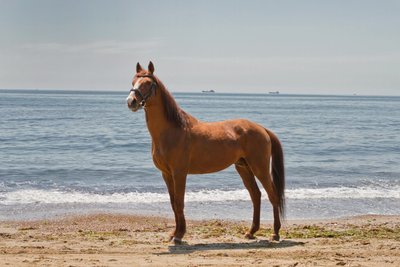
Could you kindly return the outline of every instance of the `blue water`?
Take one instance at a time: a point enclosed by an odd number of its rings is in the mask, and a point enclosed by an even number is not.
[[[145,123],[143,110],[133,114],[125,105],[126,92],[15,91],[3,90],[0,94],[0,220],[46,218],[68,214],[99,212],[118,212],[172,216],[166,188],[159,172],[153,165],[150,152],[151,142]],[[259,123],[275,132],[281,140],[285,154],[287,178],[287,218],[330,218],[366,214],[400,214],[400,97],[279,95],[213,94],[175,93],[175,98],[182,108],[201,120],[212,121],[235,118],[246,118]],[[229,219],[250,220],[252,211],[250,199],[235,169],[231,167],[221,172],[207,175],[190,175],[188,179],[185,211],[188,217],[194,219],[224,218]],[[264,193],[262,219],[271,219],[271,207]]]

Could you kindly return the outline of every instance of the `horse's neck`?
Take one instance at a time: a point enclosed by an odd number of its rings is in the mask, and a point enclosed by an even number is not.
[[[172,122],[168,121],[164,113],[164,107],[162,106],[160,107],[152,107],[145,110],[146,114],[146,121],[149,132],[152,138],[153,143],[157,145],[162,135],[171,132],[169,131],[174,131],[176,134],[176,131],[189,131],[193,126],[200,122],[196,118],[185,112],[186,120],[187,120],[187,124],[185,128],[179,128]]]
[[[161,95],[157,95],[156,101],[149,106],[150,107],[145,108],[146,116],[146,120],[147,126],[153,141],[157,144],[160,139],[161,135],[165,134],[172,130],[174,131],[178,131],[180,130],[175,123],[168,120],[165,114],[165,109],[164,104],[160,96]],[[190,128],[199,121],[189,114],[181,110],[186,118],[187,122],[186,129]],[[185,128],[181,128],[182,131],[185,131]]]
[[[146,121],[149,132],[152,138],[152,140],[157,142],[162,134],[171,127],[170,123],[167,121],[163,112],[163,107],[150,107],[152,108],[148,108],[145,110],[146,116]]]

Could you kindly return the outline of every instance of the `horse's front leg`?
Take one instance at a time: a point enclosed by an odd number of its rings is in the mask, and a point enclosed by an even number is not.
[[[175,204],[174,198],[175,200],[174,193],[174,182],[172,177],[173,176],[165,172],[163,172],[162,175],[165,182],[167,186],[170,199],[171,206],[175,216],[175,221],[177,221],[177,218],[175,208]],[[169,239],[169,241],[172,241],[175,236],[176,230],[176,229],[170,234]]]
[[[174,235],[173,240],[175,244],[182,244],[182,239],[186,231],[186,223],[184,213],[184,202],[186,183],[186,179],[187,173],[176,173],[171,177],[173,177],[174,199],[174,209],[176,225],[176,229]]]

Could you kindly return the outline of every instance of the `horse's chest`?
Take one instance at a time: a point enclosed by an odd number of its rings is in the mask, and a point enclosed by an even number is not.
[[[158,169],[162,171],[166,171],[168,170],[166,157],[165,152],[164,152],[158,147],[153,147],[152,151],[152,155],[153,161],[155,165]]]

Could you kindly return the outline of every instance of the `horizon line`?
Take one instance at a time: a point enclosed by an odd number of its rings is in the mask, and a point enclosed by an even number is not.
[[[282,96],[289,96],[293,95],[304,96],[355,96],[355,97],[359,96],[368,97],[368,96],[375,97],[400,97],[400,95],[370,94],[361,94],[357,93],[349,94],[321,93],[308,93],[304,92],[296,93],[287,93],[276,90],[277,91],[255,92],[245,92],[247,93],[239,92],[218,92],[216,91],[212,93],[199,91],[170,91],[174,94],[178,93],[187,94],[198,94],[211,95],[215,94],[248,95],[259,95]],[[0,91],[10,91],[8,92],[17,91],[25,91],[36,92],[34,91],[54,92],[87,93],[117,93],[128,92],[128,90],[97,89],[59,89],[37,88],[0,88]],[[274,93],[278,91],[278,94]]]

